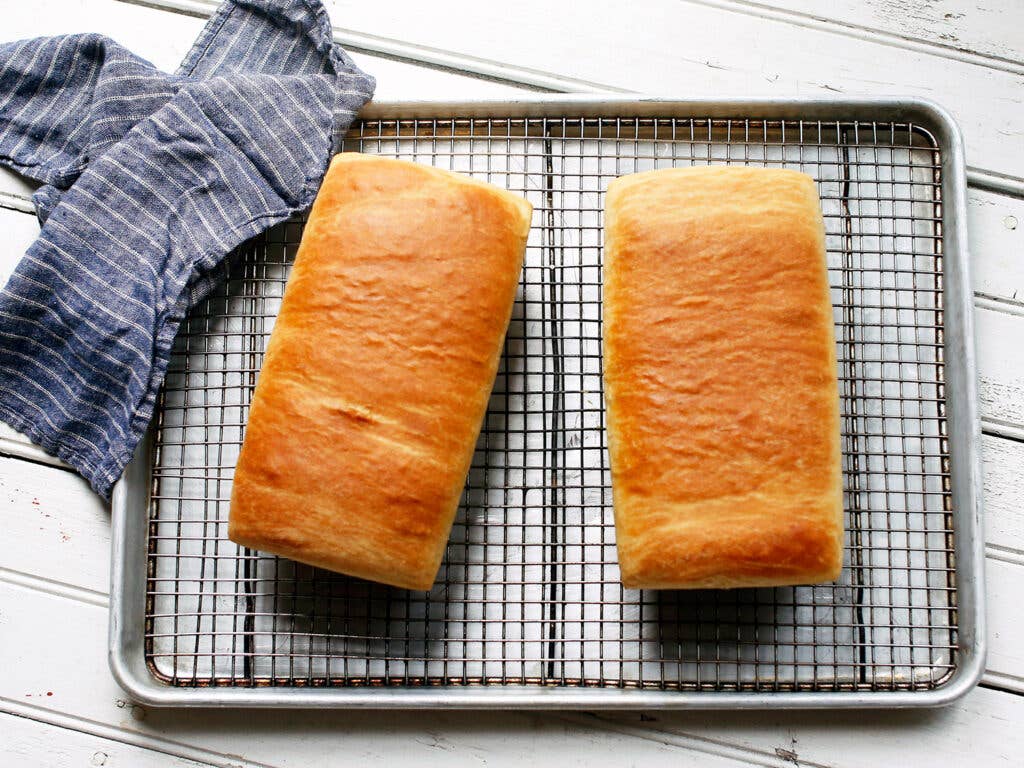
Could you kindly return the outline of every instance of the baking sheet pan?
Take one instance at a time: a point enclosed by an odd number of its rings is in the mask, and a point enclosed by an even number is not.
[[[344,149],[401,157],[466,172],[528,196],[536,209],[521,286],[488,414],[438,583],[426,594],[370,584],[234,546],[226,537],[230,483],[253,387],[302,227],[301,218],[274,228],[230,259],[225,284],[191,315],[179,336],[151,434],[115,490],[110,659],[115,676],[133,697],[153,705],[399,707],[832,707],[937,705],[970,690],[984,667],[978,443],[971,305],[964,227],[964,165],[957,128],[940,108],[918,101],[691,102],[557,97],[512,102],[372,104],[350,131]],[[847,539],[843,578],[835,585],[753,590],[670,592],[624,590],[617,578],[600,370],[601,214],[606,183],[618,175],[659,167],[709,163],[764,165],[801,169],[815,177],[823,203],[840,370]]]

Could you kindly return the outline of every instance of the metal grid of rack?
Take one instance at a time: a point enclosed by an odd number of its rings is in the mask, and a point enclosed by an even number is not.
[[[585,686],[718,691],[927,690],[941,685],[957,667],[957,612],[943,364],[941,152],[927,131],[905,123],[635,118],[470,118],[364,121],[353,126],[344,149],[405,158],[471,174],[528,197],[535,210],[522,281],[493,395],[441,572],[431,592],[410,592],[352,579],[235,546],[226,537],[231,480],[254,384],[302,230],[300,219],[274,228],[228,261],[226,281],[183,324],[158,406],[149,515],[144,653],[152,675],[173,686]],[[844,574],[836,585],[731,591],[653,592],[623,589],[616,564],[601,379],[601,260],[603,192],[612,177],[645,169],[705,163],[764,165],[800,169],[816,178],[823,206],[840,370],[847,538]]]

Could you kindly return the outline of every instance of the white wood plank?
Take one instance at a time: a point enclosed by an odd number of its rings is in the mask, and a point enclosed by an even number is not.
[[[1024,561],[1018,556],[1012,561],[992,557],[986,558],[986,592],[989,627],[988,638],[987,678],[990,683],[1011,690],[1024,693],[1024,600],[1020,599],[1024,591]]]
[[[37,185],[5,167],[0,167],[0,210],[8,209],[21,212],[34,213],[30,198]]]
[[[968,195],[968,245],[971,259],[973,286],[976,293],[996,299],[1005,300],[1024,305],[1024,200],[979,190],[971,189]]]
[[[1002,553],[1004,557],[1015,557],[1024,563],[1024,475],[1024,442],[983,435],[982,440],[982,454],[984,470],[985,538],[991,552]]]
[[[42,448],[31,442],[27,436],[17,431],[4,423],[0,422],[0,455],[24,459],[63,468],[70,469],[68,465],[60,459],[45,452]]]
[[[367,33],[358,33],[334,25],[334,38],[351,52],[356,51],[401,61],[406,61],[456,72],[469,73],[476,76],[553,92],[604,91],[620,90],[611,87],[534,70],[527,67],[513,67],[481,58],[455,53],[432,47],[406,43],[400,40]],[[205,18],[209,18],[217,7],[219,0],[120,0],[162,10]]]
[[[506,84],[462,75],[434,68],[423,67],[384,58],[353,52],[352,57],[358,66],[374,76],[378,82],[374,98],[380,100],[462,99],[468,100],[505,98],[524,94],[523,89]]]
[[[974,313],[979,383],[980,411],[990,428],[1007,427],[1007,432],[1020,435],[1020,429],[1024,422],[1024,357],[1021,353],[1021,340],[1024,336],[1024,314],[994,308],[980,299],[976,304]]]
[[[391,3],[354,4],[330,0],[334,23],[346,30],[380,36],[514,66],[520,66],[611,87],[690,98],[827,96],[836,92],[863,95],[911,94],[932,98],[948,107],[960,122],[966,137],[968,162],[981,168],[1024,177],[1024,127],[1021,117],[1024,100],[1021,75],[978,66],[926,51],[910,50],[826,30],[751,15],[733,6],[671,0],[650,3],[643,12],[623,15],[621,2],[602,0],[589,3],[584,14],[573,4],[526,0],[516,4],[516,14],[509,14],[505,6],[453,0],[446,5],[443,24],[437,23],[436,9],[429,4]]]
[[[110,739],[61,727],[20,716],[0,713],[0,731],[3,735],[3,742],[0,746],[0,759],[7,765],[19,768],[90,768],[102,766],[113,768],[120,766],[135,768],[194,768],[201,765],[213,765],[126,744]]]
[[[30,197],[38,184],[5,167],[0,166],[0,192],[25,198]]]
[[[0,520],[4,520],[4,535],[0,539],[0,571],[32,576],[50,583],[65,584],[92,592],[104,600],[109,588],[110,516],[108,507],[89,487],[86,481],[73,472],[11,458],[0,457]]]
[[[11,273],[23,254],[39,234],[39,226],[36,217],[32,214],[0,207],[0,286],[5,285]]]
[[[647,732],[651,737],[678,738],[679,742],[727,740],[738,743],[766,758],[779,757],[789,766],[829,766],[835,768],[893,768],[933,768],[937,765],[997,766],[1004,768],[1019,764],[1024,742],[1024,730],[1018,727],[1024,717],[1019,708],[1024,697],[978,688],[958,704],[936,710],[842,711],[796,712],[779,710],[759,716],[741,712],[670,713],[666,712],[605,714],[590,716],[622,726],[626,732]]]
[[[918,41],[957,51],[973,53],[1019,63],[1024,62],[1024,44],[1019,31],[1024,27],[1024,5],[1017,0],[988,0],[984,3],[959,0],[831,0],[765,0],[759,3],[740,0],[737,4],[757,9],[768,7],[792,13],[796,22],[820,20],[852,29],[874,32],[885,38],[893,38],[900,41]]]
[[[604,728],[577,724],[550,713],[493,712],[489,713],[432,712],[428,714],[387,712],[160,710],[132,706],[114,683],[105,664],[106,611],[100,607],[0,581],[0,658],[4,658],[5,672],[0,677],[0,709],[73,718],[85,731],[95,726],[112,727],[128,736],[145,737],[134,742],[174,754],[187,744],[194,759],[200,750],[205,762],[283,766],[333,765],[342,754],[357,764],[444,764],[446,768],[467,765],[517,766],[535,761],[538,754],[557,766],[620,767],[624,751],[637,764],[732,767],[750,764],[718,753],[723,749],[688,750],[655,739],[626,737]]]

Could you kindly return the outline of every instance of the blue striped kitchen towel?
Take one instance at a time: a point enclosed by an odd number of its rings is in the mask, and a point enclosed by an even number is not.
[[[97,492],[107,498],[150,421],[175,334],[187,311],[213,288],[222,259],[240,244],[312,203],[335,145],[376,86],[332,40],[330,21],[319,0],[228,0],[217,9],[175,75],[165,74],[108,38],[89,33],[0,44],[0,162],[44,184],[33,198],[43,228],[0,294],[0,418],[81,472]]]

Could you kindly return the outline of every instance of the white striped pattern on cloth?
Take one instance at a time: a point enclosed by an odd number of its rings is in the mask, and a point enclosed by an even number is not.
[[[0,418],[79,470],[98,493],[107,497],[149,423],[175,334],[187,311],[216,284],[224,256],[248,239],[311,204],[336,142],[376,86],[332,40],[330,21],[319,0],[227,0],[210,19],[176,74],[165,74],[111,40],[93,33],[0,44],[0,162],[42,183],[33,200],[43,228],[0,295]]]

